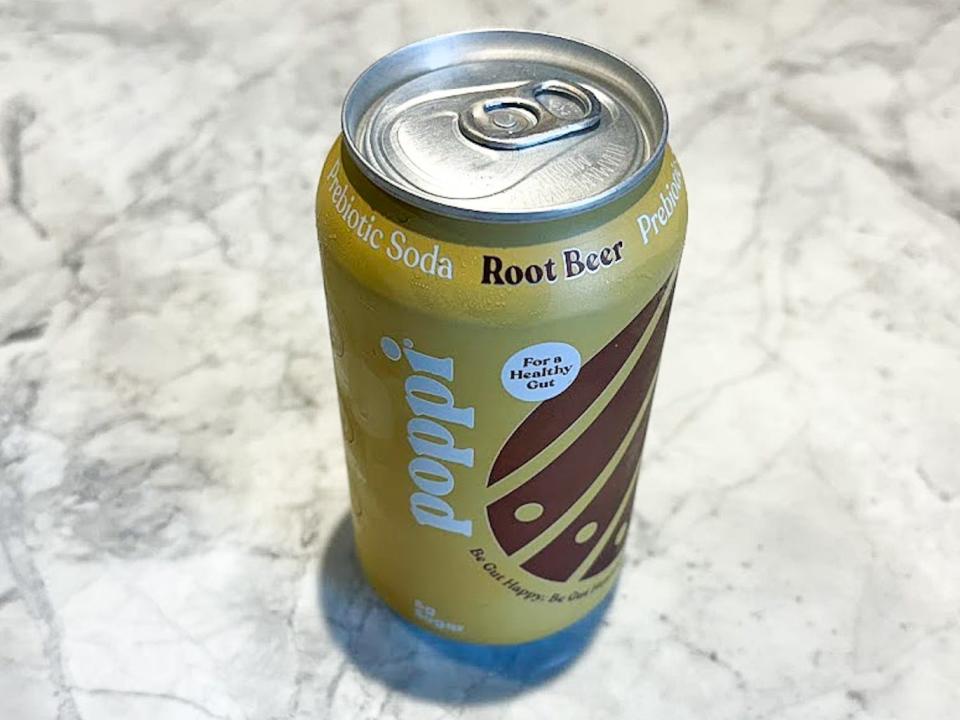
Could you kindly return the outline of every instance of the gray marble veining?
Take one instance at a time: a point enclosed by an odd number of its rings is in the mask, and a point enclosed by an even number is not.
[[[681,2],[639,6],[626,0],[371,2],[196,3],[33,0],[0,4],[0,716],[12,720],[370,718],[655,718],[659,720],[946,720],[960,704],[960,32],[957,1]],[[337,130],[339,101],[355,74],[382,53],[425,34],[475,26],[518,26],[569,33],[606,46],[644,67],[663,89],[672,112],[672,138],[690,185],[690,228],[622,579],[613,602],[583,625],[533,649],[476,650],[434,641],[394,619],[367,591],[352,561],[345,480],[313,224],[313,190],[323,157]]]

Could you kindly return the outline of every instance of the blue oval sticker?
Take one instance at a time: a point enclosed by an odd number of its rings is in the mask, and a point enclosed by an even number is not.
[[[560,394],[570,386],[578,375],[581,364],[580,352],[572,345],[560,342],[544,342],[527,347],[515,353],[504,363],[501,373],[501,383],[509,394],[518,399],[529,402],[538,402],[552,398]]]

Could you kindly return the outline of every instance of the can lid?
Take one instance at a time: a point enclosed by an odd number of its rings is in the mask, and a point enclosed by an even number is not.
[[[342,123],[348,152],[368,178],[387,192],[407,202],[444,215],[505,222],[541,220],[574,214],[613,200],[635,188],[661,162],[669,125],[663,99],[650,81],[633,66],[595,47],[559,36],[524,31],[488,30],[441,36],[403,47],[371,65],[350,88],[343,106]]]

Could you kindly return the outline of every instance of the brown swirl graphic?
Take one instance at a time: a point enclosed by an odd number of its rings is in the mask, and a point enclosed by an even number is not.
[[[501,547],[509,554],[516,552],[549,528],[582,496],[608,464],[635,420],[652,385],[662,348],[672,297],[672,291],[646,346],[622,385],[592,423],[556,459],[525,483],[488,506],[487,512],[490,525]],[[609,491],[604,487],[597,496],[603,496],[602,506],[596,505],[597,499],[583,512],[597,513],[597,526],[593,535],[595,544],[603,534],[632,479],[642,449],[643,435],[638,429],[636,446],[630,448],[605,485],[614,485]],[[569,552],[566,545],[556,541],[527,562],[530,572],[561,575],[567,566],[565,559],[549,557]],[[592,359],[612,378],[617,369],[609,370],[609,361],[598,357],[609,351],[612,357],[622,360],[629,355],[617,341],[622,332]],[[565,427],[538,432],[537,437],[557,437],[576,417],[568,410],[557,410],[556,415],[565,419]],[[655,311],[648,304],[631,324],[644,315],[648,324]],[[578,407],[586,408],[589,404],[578,395],[572,402]],[[540,423],[552,422],[553,415],[540,415]],[[612,504],[614,509],[608,516],[599,510]],[[516,432],[532,433],[525,427],[529,416]],[[583,528],[575,522],[574,537]],[[595,396],[604,388],[592,386]],[[569,390],[555,399],[564,400]],[[527,508],[535,508],[535,512],[527,513]],[[582,562],[589,550],[576,563]],[[645,431],[647,417],[642,422]],[[662,287],[657,298],[665,291]],[[539,412],[544,403],[531,416]]]
[[[593,563],[584,575],[584,579],[593,577],[601,572],[611,565],[619,555],[624,545],[632,514],[631,510],[636,490],[635,483],[624,506],[624,511],[615,530]]]
[[[545,448],[582,414],[610,382],[639,342],[653,317],[666,288],[665,284],[629,324],[600,351],[584,365],[573,384],[563,394],[543,402],[523,420],[502,448],[494,462],[488,481],[488,486],[492,485],[521,466]]]
[[[649,404],[641,422],[626,452],[622,457],[611,476],[588,506],[548,545],[521,566],[539,577],[559,581],[567,580],[587,557],[601,539],[603,531],[613,519],[636,473],[645,437],[649,414]]]

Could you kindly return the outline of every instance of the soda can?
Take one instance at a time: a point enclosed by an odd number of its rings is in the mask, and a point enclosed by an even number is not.
[[[341,133],[324,164],[317,192],[317,220],[357,552],[368,581],[388,605],[405,618],[442,636],[480,643],[518,643],[549,635],[582,617],[609,593],[620,567],[687,220],[684,177],[667,143],[668,120],[662,97],[649,80],[627,63],[597,48],[559,36],[517,31],[479,31],[433,38],[402,48],[374,63],[357,79],[344,100]]]

